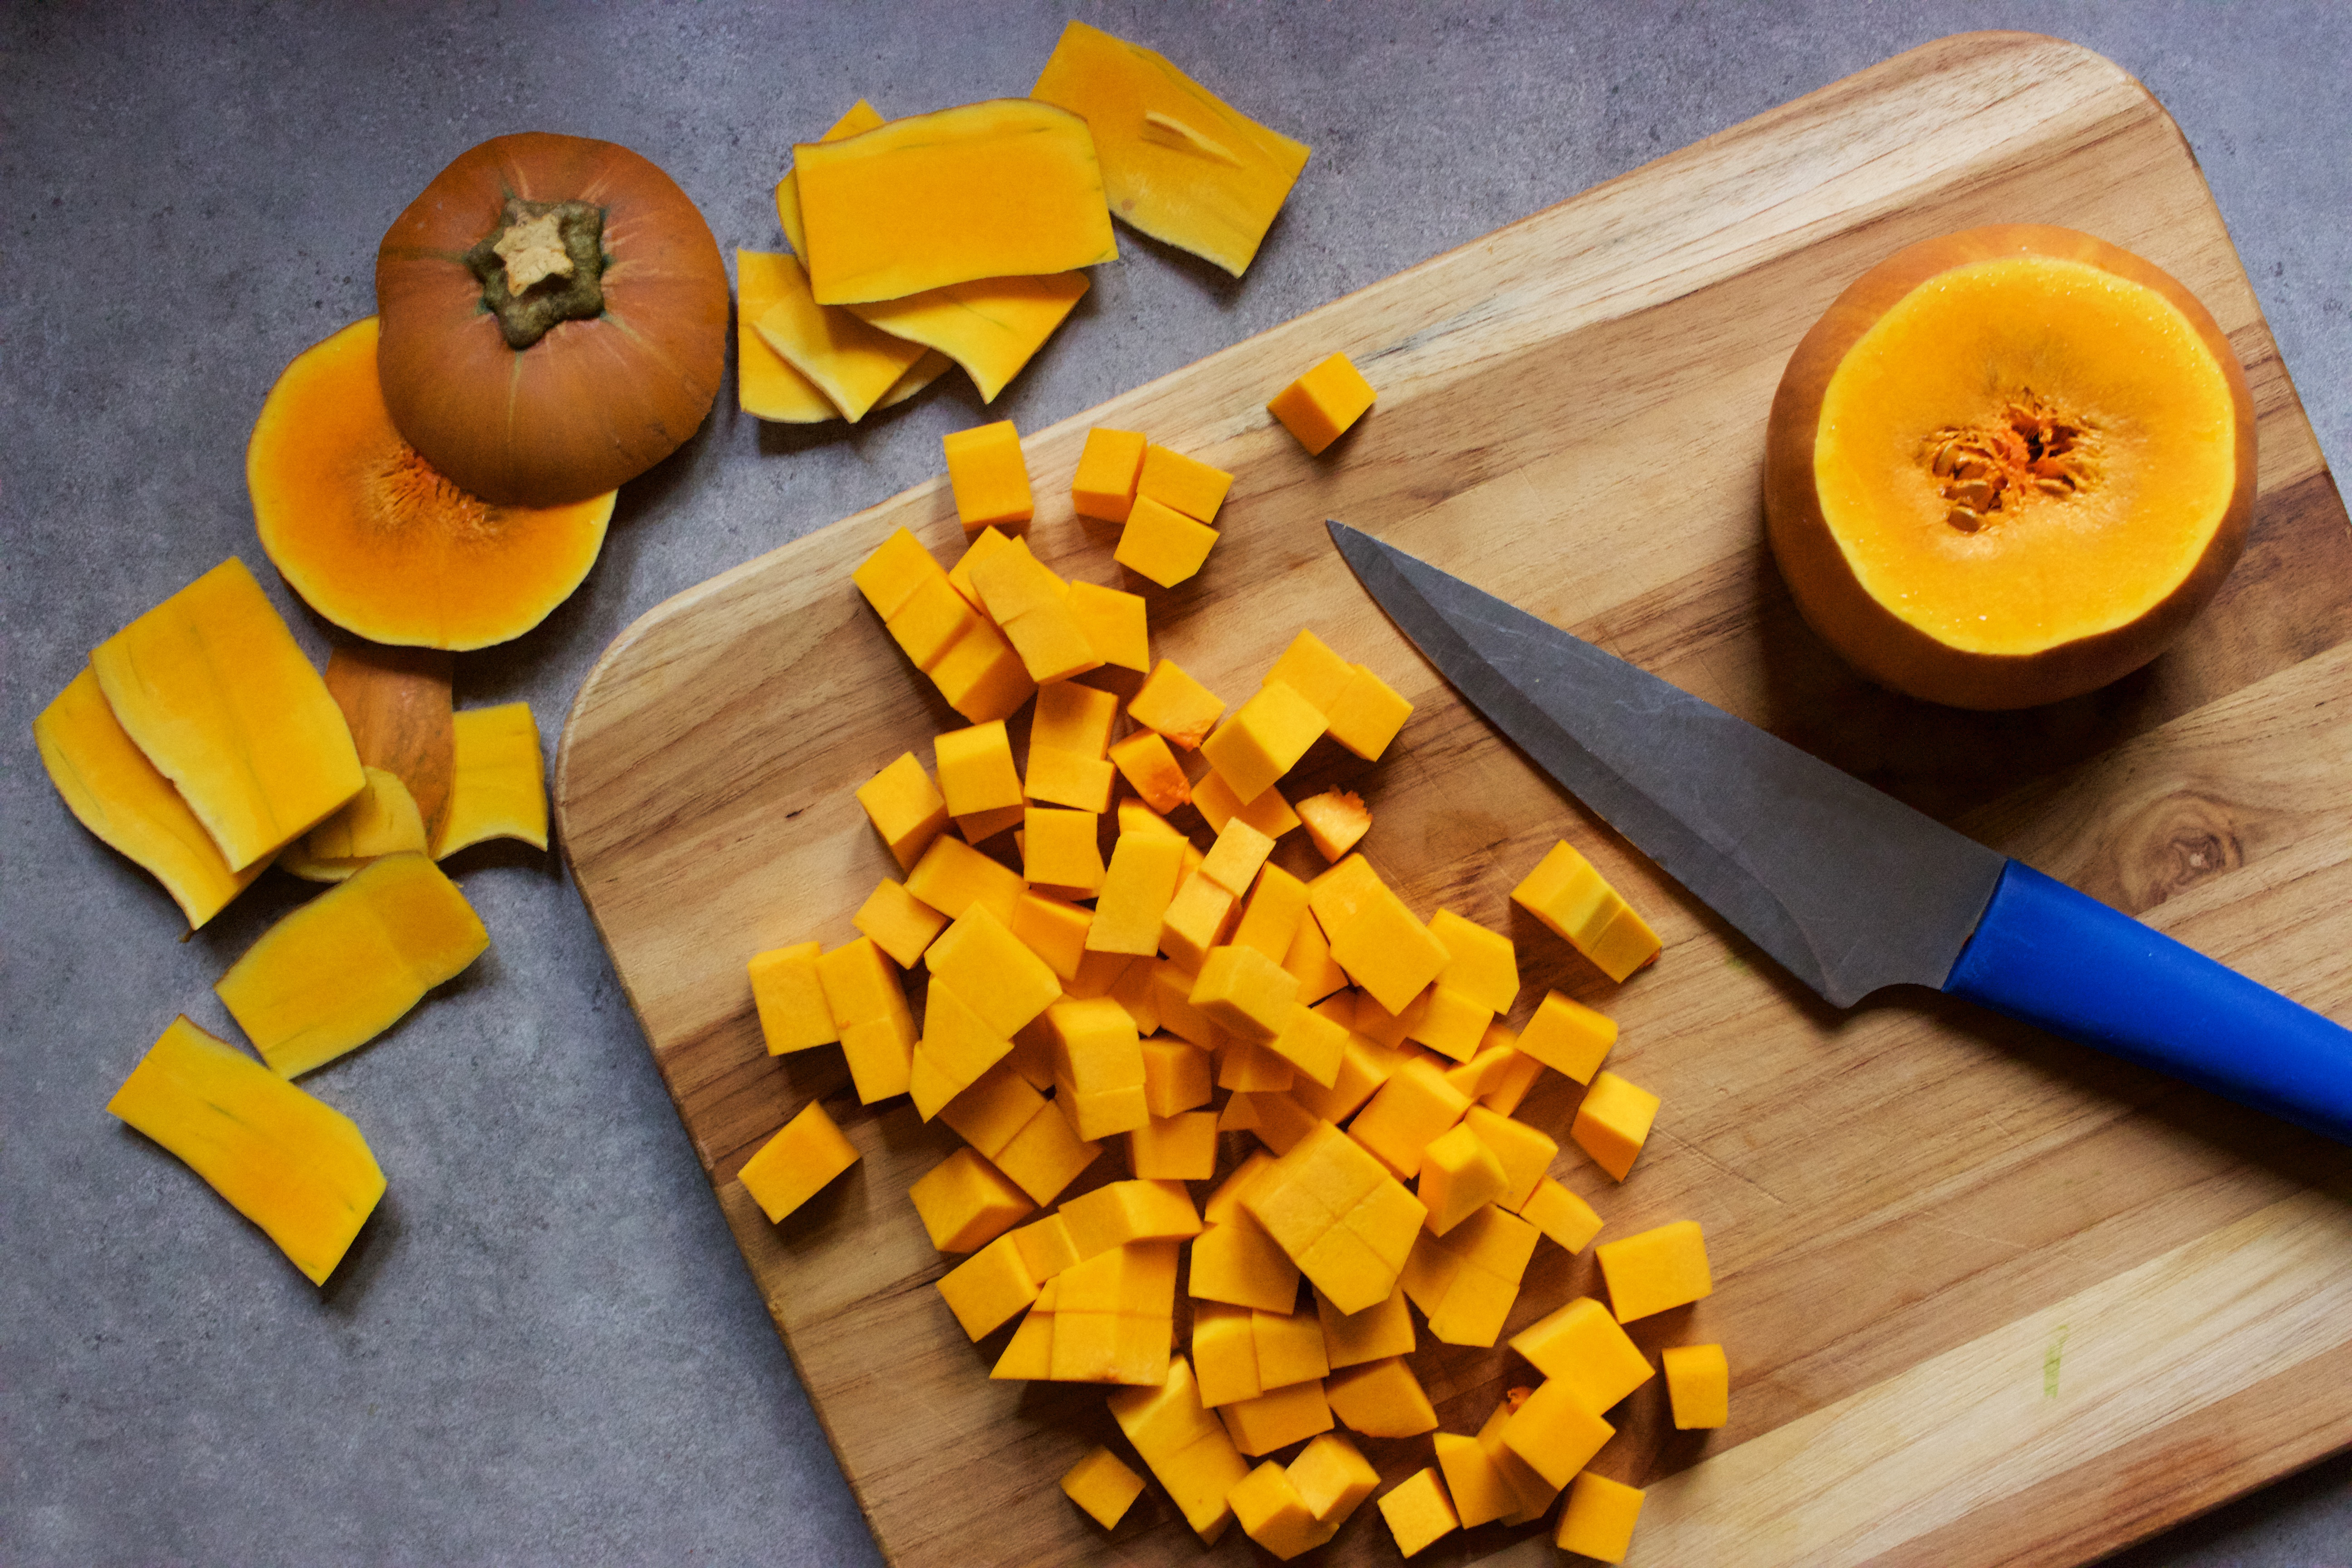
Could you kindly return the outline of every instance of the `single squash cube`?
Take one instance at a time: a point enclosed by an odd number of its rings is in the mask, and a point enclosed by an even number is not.
[[[1540,1518],[1561,1489],[1551,1484],[1503,1443],[1503,1431],[1518,1401],[1523,1401],[1531,1391],[1521,1388],[1501,1399],[1475,1436],[1482,1449],[1513,1491],[1519,1504],[1517,1510],[1503,1519],[1504,1524],[1514,1527]]]
[[[1337,1082],[1350,1033],[1347,1027],[1294,1001],[1282,1026],[1265,1047],[1289,1063],[1296,1070],[1323,1088],[1329,1089]]]
[[[999,1237],[939,1279],[937,1287],[969,1339],[976,1342],[1027,1309],[1035,1300],[1043,1284],[1031,1270],[1013,1235]]]
[[[1228,818],[1204,859],[1201,874],[1230,891],[1236,900],[1247,894],[1275,846],[1275,839],[1240,817]]]
[[[749,962],[750,979],[768,1053],[775,1056],[832,1043],[840,1037],[818,974],[819,944],[812,941],[757,954]]]
[[[1587,1409],[1571,1387],[1549,1380],[1526,1399],[1502,1426],[1502,1443],[1554,1488],[1564,1488],[1614,1434],[1615,1429],[1597,1414]]]
[[[1496,1015],[1507,1015],[1516,1004],[1520,987],[1515,947],[1509,938],[1442,908],[1428,921],[1431,933],[1447,952],[1450,960],[1439,977],[1440,984],[1472,998]]]
[[[1205,1300],[1193,1310],[1191,1350],[1202,1406],[1212,1409],[1256,1396],[1265,1391],[1257,1368],[1253,1313],[1247,1309]]]
[[[1143,1480],[1104,1446],[1098,1445],[1063,1475],[1059,1484],[1065,1494],[1106,1530],[1114,1529],[1143,1489]]]
[[[1469,1107],[1469,1099],[1446,1082],[1441,1070],[1428,1058],[1405,1061],[1391,1072],[1349,1129],[1353,1138],[1406,1177],[1418,1175],[1425,1150],[1463,1118]]]
[[[910,1016],[897,969],[872,940],[861,937],[822,954],[816,963],[818,977],[834,1019],[842,1026],[901,1016]]]
[[[1570,1138],[1619,1182],[1624,1181],[1648,1136],[1660,1103],[1659,1098],[1612,1072],[1602,1071],[1594,1078],[1570,1128]]]
[[[1053,1041],[1055,1077],[1058,1092],[1080,1138],[1089,1141],[1147,1125],[1150,1118],[1144,1092],[1144,1072],[1140,1043],[1131,1017],[1112,997],[1058,1001],[1045,1011],[1045,1021]]]
[[[1582,953],[1612,980],[1619,982],[1656,958],[1661,945],[1654,931],[1581,855],[1560,840],[1511,893],[1511,898]]]
[[[1140,464],[1136,490],[1137,499],[1155,501],[1202,524],[1212,524],[1233,483],[1234,475],[1157,444],[1148,444]]]
[[[1193,803],[1214,832],[1221,832],[1231,820],[1244,820],[1269,837],[1277,839],[1300,825],[1300,819],[1276,788],[1270,787],[1255,797],[1244,802],[1222,775],[1213,770],[1203,774],[1192,786]]]
[[[1433,1439],[1438,1463],[1463,1528],[1469,1529],[1514,1514],[1520,1507],[1518,1496],[1474,1436],[1440,1432]]]
[[[1416,1347],[1416,1337],[1404,1292],[1400,1285],[1382,1301],[1353,1314],[1340,1313],[1320,1291],[1316,1292],[1318,1317],[1324,1336],[1327,1363],[1335,1372],[1371,1362],[1411,1355]]]
[[[1108,758],[1153,812],[1171,812],[1192,799],[1191,786],[1162,736],[1148,729],[1139,731],[1110,746]]]
[[[1414,707],[1365,666],[1357,663],[1351,681],[1334,700],[1326,717],[1328,734],[1344,748],[1369,761],[1377,761],[1394,739]]]
[[[957,512],[967,532],[989,526],[1025,526],[1034,515],[1034,501],[1019,439],[1013,421],[1006,420],[943,435],[943,447]]]
[[[812,1100],[746,1162],[738,1177],[772,1222],[781,1221],[860,1159],[859,1152],[840,1131],[820,1102]]]
[[[1034,889],[1026,889],[1016,902],[1009,930],[1051,967],[1069,994],[1083,994],[1086,955],[1083,942],[1094,911],[1069,901]]]
[[[1202,742],[1201,750],[1240,800],[1250,801],[1263,794],[1304,756],[1324,731],[1324,714],[1285,684],[1269,683],[1248,700]]]
[[[1286,685],[1325,713],[1353,677],[1353,665],[1327,646],[1312,631],[1301,629],[1265,676],[1264,683],[1279,683]]]
[[[1197,749],[1214,726],[1226,705],[1173,661],[1162,658],[1128,704],[1129,718],[1186,750]]]
[[[1524,1215],[1524,1207],[1559,1152],[1559,1144],[1542,1131],[1475,1103],[1465,1113],[1463,1126],[1496,1154],[1506,1174],[1508,1186],[1498,1201],[1504,1208]]]
[[[1296,380],[1267,403],[1266,407],[1299,442],[1309,456],[1319,456],[1373,405],[1377,394],[1343,353],[1335,353]]]
[[[1360,796],[1350,791],[1335,789],[1297,801],[1295,809],[1307,830],[1312,844],[1328,863],[1339,861],[1365,837],[1372,819]]]
[[[977,616],[928,672],[949,705],[970,723],[984,722],[1009,718],[1036,688],[1022,659],[1000,629]]]
[[[909,1091],[917,1035],[910,1016],[903,1012],[896,1016],[844,1025],[841,1045],[860,1102],[869,1104]]]
[[[1157,1026],[1183,1038],[1203,1050],[1222,1052],[1227,1042],[1223,1031],[1188,1001],[1197,975],[1169,960],[1158,960],[1150,965],[1152,991],[1150,1007],[1157,1019]]]
[[[1334,1431],[1313,1438],[1287,1468],[1287,1478],[1309,1513],[1336,1531],[1379,1486],[1379,1474],[1354,1445]]]
[[[1549,992],[1517,1040],[1517,1049],[1580,1084],[1589,1084],[1618,1037],[1615,1021],[1554,991]]]
[[[1297,979],[1255,949],[1229,945],[1210,950],[1188,1001],[1236,1037],[1257,1045],[1276,1038],[1297,1005]]]
[[[1164,588],[1171,588],[1196,574],[1219,537],[1216,531],[1154,500],[1139,495],[1134,503],[1114,552],[1114,561]]]
[[[1223,1405],[1218,1411],[1237,1452],[1254,1458],[1333,1428],[1333,1418],[1321,1381],[1310,1381],[1271,1389],[1258,1395]]]
[[[385,1191],[385,1177],[352,1120],[181,1016],[169,1025],[106,1105],[107,1111],[166,1148],[266,1235],[315,1286],[326,1283]]]
[[[1252,947],[1281,963],[1287,956],[1307,907],[1307,885],[1289,872],[1269,862],[1261,868],[1249,893],[1232,940],[1235,945]]]
[[[1460,1527],[1460,1521],[1434,1466],[1419,1471],[1378,1499],[1378,1505],[1402,1555],[1409,1558]]]
[[[881,543],[852,574],[852,579],[877,613],[887,621],[924,584],[945,574],[908,529],[901,526]]]
[[[968,580],[970,590],[978,596],[978,608],[1001,627],[1034,610],[1060,605],[1067,587],[1060,577],[1036,559],[1024,540],[1009,540],[1001,544],[982,547],[976,542],[956,570]]]
[[[1602,1226],[1602,1218],[1585,1201],[1547,1175],[1518,1210],[1522,1217],[1536,1225],[1544,1235],[1572,1254],[1580,1251],[1593,1239]]]
[[[1554,1536],[1556,1547],[1608,1563],[1622,1563],[1630,1546],[1644,1495],[1643,1490],[1585,1470],[1575,1477]]]
[[[1402,1015],[1451,961],[1444,948],[1384,884],[1370,889],[1352,916],[1331,934],[1331,957],[1358,984],[1392,1015]]]
[[[1104,661],[1081,620],[1062,597],[1003,621],[1003,631],[1020,657],[1029,679],[1040,684],[1061,682],[1101,667]]]
[[[939,1117],[983,1156],[993,1162],[1046,1103],[1042,1094],[1008,1066],[1001,1064],[987,1070],[940,1109]],[[939,1014],[939,1005],[935,999],[927,1005],[931,1015]]]
[[[1177,890],[1187,843],[1180,837],[1124,832],[1115,844],[1110,863],[1106,871],[1087,940],[1088,951],[1118,952],[1148,957],[1157,955],[1164,915]]]
[[[886,627],[911,663],[928,673],[939,667],[950,648],[980,621],[980,613],[957,592],[948,576],[940,574],[925,579],[899,608],[886,618]]]
[[[947,574],[950,584],[971,609],[985,615],[983,599],[972,575],[977,567],[1000,552],[1015,551],[1025,555],[1030,554],[1024,542],[998,529],[983,528],[970,536],[963,554]]]
[[[1559,1381],[1592,1413],[1602,1414],[1652,1378],[1654,1372],[1641,1350],[1598,1300],[1580,1296],[1526,1328],[1509,1341],[1510,1346],[1549,1378]]]
[[[973,1009],[997,1037],[1008,1039],[1061,997],[1060,984],[1051,969],[1014,936],[984,904],[973,904],[934,942],[925,958],[935,983],[947,985]]]
[[[1033,763],[1037,748],[1048,747],[1083,758],[1098,761],[1106,757],[1119,703],[1116,694],[1073,682],[1059,682],[1041,687],[1033,717],[1030,741]]]
[[[1394,1438],[1412,1436],[1435,1430],[1439,1424],[1432,1404],[1403,1354],[1399,1354],[1336,1370],[1326,1382],[1326,1395],[1336,1415],[1352,1430],[1367,1436]]]
[[[1486,1044],[1482,1045],[1482,1057],[1491,1050],[1502,1053],[1503,1059],[1492,1065],[1482,1079],[1478,1101],[1501,1115],[1512,1116],[1543,1073],[1545,1065],[1534,1058],[1516,1049],[1516,1036],[1499,1023],[1490,1026]]]
[[[1135,497],[1147,442],[1144,434],[1094,426],[1088,432],[1074,478],[1071,491],[1074,509],[1079,515],[1107,521],[1125,522]]]
[[[1327,1542],[1336,1532],[1336,1526],[1318,1520],[1282,1467],[1270,1460],[1261,1464],[1233,1489],[1228,1500],[1245,1534],[1276,1559],[1286,1562]]]
[[[947,917],[914,898],[899,881],[884,877],[852,918],[853,926],[873,941],[902,968],[912,968],[935,937],[949,924]]]
[[[1066,1225],[1059,1214],[1055,1214],[1009,1233],[1033,1277],[1047,1283],[1080,1259],[1070,1239]]]
[[[1289,1064],[1265,1047],[1246,1040],[1226,1037],[1216,1049],[1217,1085],[1249,1100],[1247,1112],[1229,1105],[1234,1113],[1235,1124],[1255,1131],[1277,1155],[1286,1152],[1296,1138],[1269,1134],[1262,1109],[1284,1100],[1297,1075]],[[1299,1110],[1283,1120],[1281,1131],[1288,1131],[1305,1113]]]
[[[1494,1016],[1492,1010],[1474,999],[1444,984],[1441,979],[1422,994],[1417,1005],[1417,1014],[1409,1023],[1406,1036],[1459,1062],[1467,1063],[1475,1057]],[[1475,1089],[1465,1090],[1475,1097]]]
[[[1154,1119],[1170,1118],[1208,1104],[1213,1097],[1212,1056],[1180,1039],[1162,1037],[1140,1041],[1143,1060],[1146,1103]]]
[[[1682,1429],[1722,1428],[1727,1422],[1728,1368],[1725,1351],[1719,1343],[1666,1347],[1661,1354],[1675,1427]]]
[[[1216,1163],[1216,1115],[1203,1110],[1180,1113],[1167,1118],[1152,1117],[1144,1127],[1132,1130],[1128,1133],[1130,1171],[1138,1179],[1174,1181],[1211,1180]]]
[[[1444,1236],[1473,1213],[1507,1194],[1509,1180],[1499,1160],[1467,1125],[1457,1125],[1425,1147],[1420,1167],[1416,1194],[1430,1212],[1425,1225],[1432,1234]]]
[[[1191,1242],[1187,1294],[1202,1300],[1267,1310],[1283,1311],[1295,1303],[1300,1277],[1297,1268],[1249,1214],[1240,1211],[1208,1226]]]
[[[990,1159],[1009,1178],[1038,1205],[1050,1204],[1100,1155],[1101,1145],[1079,1138],[1065,1108],[1055,1102],[1044,1102],[1003,1151]]]
[[[909,874],[905,887],[916,898],[955,921],[975,907],[983,908],[1001,923],[1009,925],[1025,887],[1019,874],[959,839],[944,835],[935,837]]]
[[[1212,949],[1224,940],[1235,914],[1235,895],[1197,872],[1186,878],[1164,915],[1159,947],[1172,962],[1197,972]]]
[[[1628,1322],[1703,1299],[1712,1292],[1712,1278],[1701,1228],[1696,1221],[1678,1221],[1596,1247],[1595,1255],[1609,1290],[1612,1305],[1619,1322]]]
[[[1182,1355],[1171,1356],[1166,1376],[1159,1388],[1121,1388],[1109,1395],[1109,1407],[1126,1436],[1161,1483],[1188,1522],[1205,1542],[1213,1542],[1233,1516],[1225,1500],[1246,1475],[1249,1468],[1234,1449],[1222,1424],[1202,1405],[1191,1364]]]
[[[940,734],[935,741],[935,757],[940,785],[950,815],[959,817],[1022,805],[1024,798],[1003,722],[997,721]]]
[[[935,978],[928,992],[923,1033],[915,1048],[920,1076],[909,1081],[919,1113],[927,1121],[996,1067],[1011,1050],[1010,1039],[998,1032],[946,982]]]
[[[1327,1376],[1329,1370],[1320,1321],[1311,1315],[1261,1310],[1253,1312],[1252,1321],[1260,1381],[1264,1385],[1277,1388]]]
[[[1366,902],[1386,886],[1362,854],[1351,854],[1314,878],[1307,885],[1309,909],[1328,936],[1335,934]]]
[[[1024,870],[1028,882],[1062,888],[1084,898],[1099,891],[1105,869],[1097,842],[1098,816],[1094,812],[1033,805],[1024,808]]]
[[[1348,984],[1348,974],[1331,959],[1328,942],[1318,921],[1309,918],[1299,921],[1291,945],[1283,961],[1283,966],[1300,980],[1300,1001],[1319,1005],[1343,992]]]
[[[909,1196],[935,1247],[942,1252],[971,1252],[989,1243],[1035,1207],[1031,1199],[976,1152],[968,1148],[959,1149],[909,1185]]]
[[[1150,668],[1147,603],[1140,595],[1081,581],[1070,583],[1066,604],[1103,664],[1144,673]]]

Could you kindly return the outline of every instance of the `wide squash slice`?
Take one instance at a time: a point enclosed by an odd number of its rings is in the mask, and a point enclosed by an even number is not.
[[[1239,278],[1250,263],[1310,154],[1310,149],[1240,114],[1160,55],[1080,22],[1069,22],[1031,95],[1083,117],[1091,130],[1111,208],[1117,216],[1147,235],[1203,258]]]
[[[430,989],[460,973],[488,946],[488,932],[453,882],[421,854],[394,854],[374,860],[329,891],[277,922],[215,984],[215,991],[276,1074],[290,1079],[362,1045],[405,1015]]]
[[[999,100],[896,121],[841,141],[796,145],[795,166],[814,297],[822,304],[845,304],[889,300],[972,279],[1062,272],[1116,259],[1117,252],[1093,140],[1084,121],[1066,110],[1027,100]]]
[[[146,757],[173,782],[235,871],[255,865],[341,806],[362,788],[363,777],[348,723],[246,564],[233,556],[133,622],[91,652],[90,663],[115,717]]]
[[[231,871],[215,842],[178,793],[124,732],[105,699],[94,672],[86,667],[35,721],[35,737],[49,777],[70,810],[98,837],[154,875],[182,909],[193,929],[200,928],[260,873],[268,862],[258,861],[240,871]]]
[[[109,1111],[178,1156],[240,1213],[261,1227],[313,1284],[324,1284],[386,1189],[383,1174],[355,1124],[345,1115],[280,1079],[251,1058],[179,1016],[166,1030],[106,1106]]]

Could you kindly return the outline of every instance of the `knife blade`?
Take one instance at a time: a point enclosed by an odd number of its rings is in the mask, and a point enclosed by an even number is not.
[[[1371,597],[1460,695],[1555,780],[1797,978],[1842,1009],[1890,984],[1936,988],[2170,1074],[2345,1142],[2352,1142],[2352,1032],[2019,861],[2004,857],[1809,754],[1603,650],[1337,520],[1328,521],[1333,541]]]

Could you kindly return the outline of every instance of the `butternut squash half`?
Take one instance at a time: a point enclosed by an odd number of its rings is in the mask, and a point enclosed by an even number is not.
[[[385,1191],[383,1173],[352,1119],[273,1074],[250,1058],[182,1017],[175,1018],[109,1102],[106,1110],[178,1156],[240,1213],[258,1226],[314,1285],[325,1283]]]
[[[509,641],[531,629],[577,588],[597,559],[616,492],[544,509],[489,503],[462,489],[428,463],[394,426],[378,379],[378,321],[369,317],[297,356],[271,389],[248,444],[247,472],[261,544],[295,591],[327,620],[377,643],[459,651]]]
[[[1975,710],[2048,703],[2103,686],[2154,658],[2213,595],[2242,551],[2256,491],[2254,407],[2235,355],[2211,316],[2178,281],[2145,260],[2084,233],[2044,226],[1995,226],[1928,240],[1899,251],[1852,284],[1801,342],[1779,386],[1767,433],[1766,506],[1770,544],[1801,612],[1827,643],[1873,680],[1919,698]]]

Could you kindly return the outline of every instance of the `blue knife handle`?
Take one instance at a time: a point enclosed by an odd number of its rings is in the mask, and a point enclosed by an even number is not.
[[[2352,1144],[2352,1032],[2013,858],[2009,861],[1988,907],[1943,986],[1944,991],[2179,1079],[2344,1142]]]

